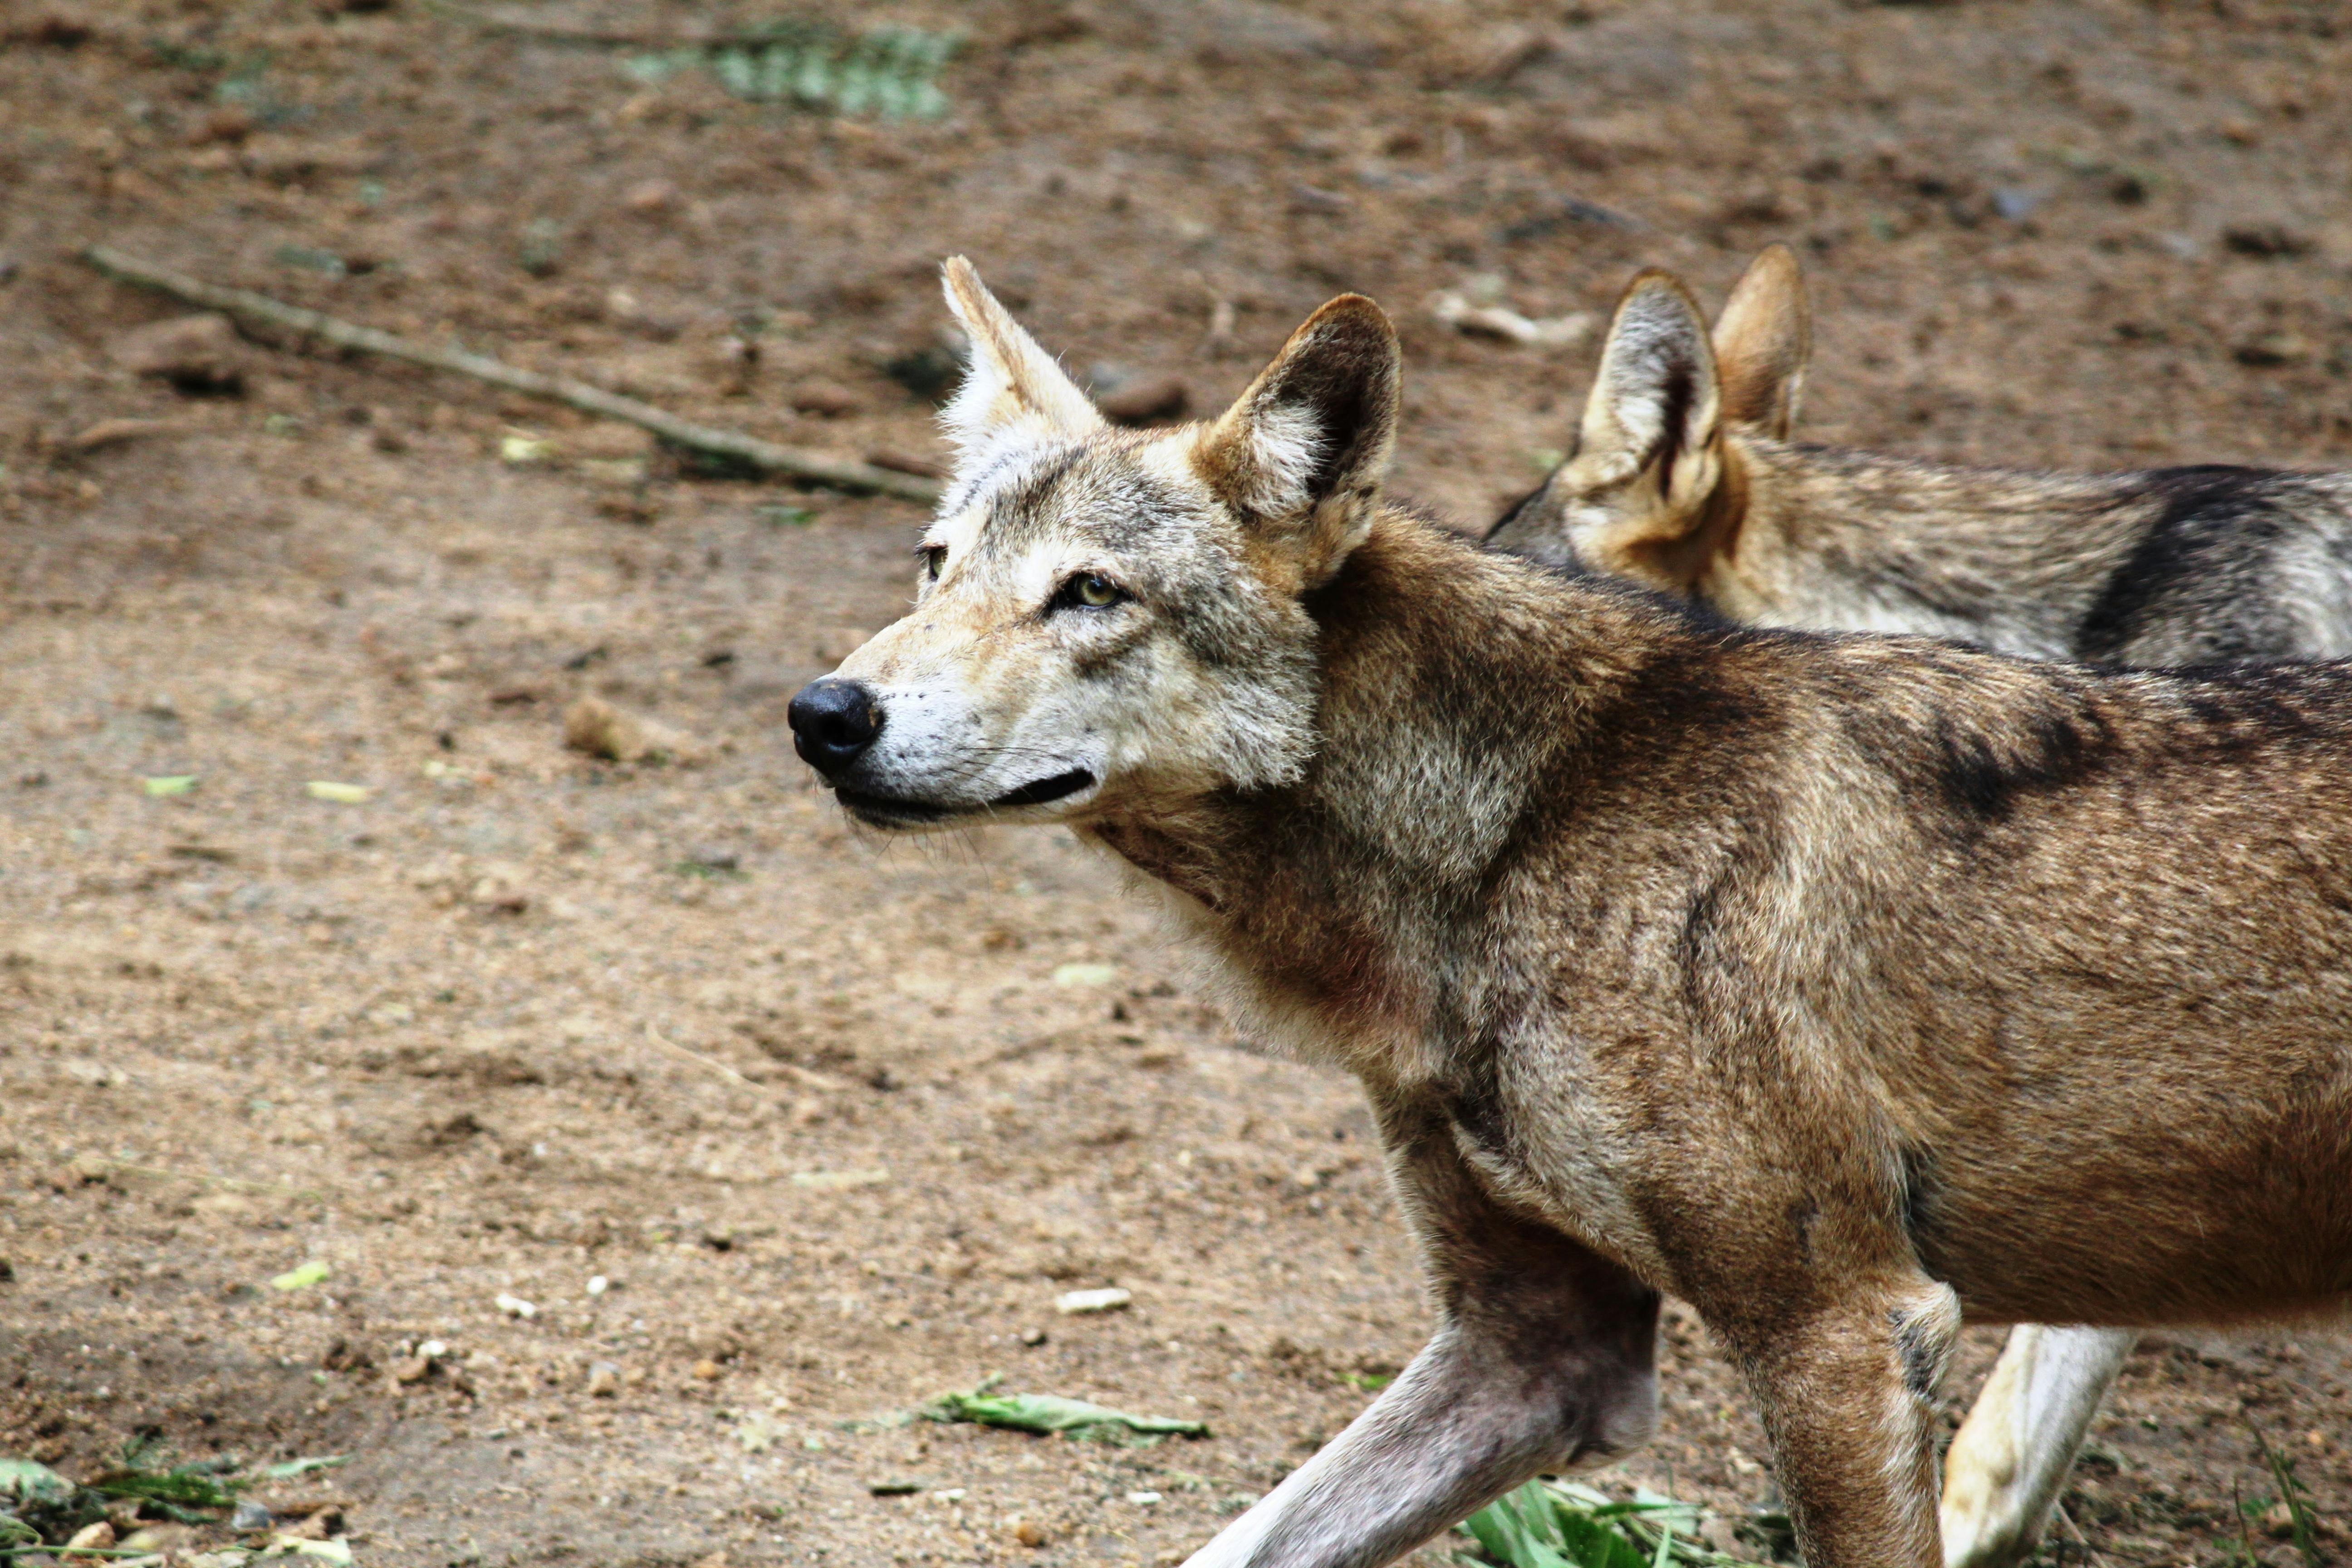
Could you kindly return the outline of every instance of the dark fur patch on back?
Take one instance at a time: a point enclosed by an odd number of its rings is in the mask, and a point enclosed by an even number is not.
[[[2131,555],[2113,573],[2085,616],[2074,637],[2076,657],[2092,661],[2112,660],[2163,616],[2167,601],[2216,569],[2225,557],[2258,553],[2279,536],[2284,519],[2271,496],[2281,476],[2243,467],[2213,465],[2158,470],[2147,476],[2143,497],[2158,505],[2157,514]],[[2260,648],[2221,649],[2224,658],[2256,657]]]
[[[2116,741],[2106,723],[2094,710],[2050,710],[2035,713],[1997,731],[1948,717],[1937,734],[1937,775],[1941,793],[1953,810],[1981,823],[2005,819],[2021,797],[2060,790],[2083,779],[2113,757]]]

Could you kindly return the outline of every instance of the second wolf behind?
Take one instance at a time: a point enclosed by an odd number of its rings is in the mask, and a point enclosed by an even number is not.
[[[1800,627],[1943,635],[2020,655],[2155,667],[2352,655],[2352,474],[2278,472],[2221,465],[2110,473],[2052,473],[1947,466],[1790,440],[1811,353],[1810,314],[1794,254],[1778,244],[1760,254],[1736,287],[1711,334],[1687,289],[1663,271],[1637,276],[1619,306],[1572,456],[1488,532],[1491,545],[1556,564],[1612,572],[1750,623]],[[2008,1568],[2034,1549],[2103,1394],[2133,1347],[2127,1331],[2019,1327],[1948,1455],[1940,1525],[1948,1568]]]
[[[2300,473],[2216,465],[2102,473],[2042,472],[1942,465],[1790,440],[1810,357],[1810,319],[1794,254],[1778,244],[1762,252],[1736,287],[1711,334],[1686,288],[1661,270],[1638,275],[1619,306],[1571,457],[1489,531],[1489,543],[1534,558],[1616,573],[1758,625],[1949,636],[2014,654],[2144,667],[2181,667],[2269,658],[2327,658],[2352,653],[2352,472]]]

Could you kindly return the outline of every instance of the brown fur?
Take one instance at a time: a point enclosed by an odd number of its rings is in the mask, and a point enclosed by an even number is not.
[[[993,816],[1064,823],[1129,860],[1210,953],[1258,1036],[1346,1068],[1366,1086],[1435,1289],[1440,1324],[1428,1350],[1357,1423],[1203,1551],[1200,1563],[1364,1567],[1391,1559],[1530,1473],[1621,1452],[1647,1435],[1656,1292],[1689,1300],[1752,1380],[1806,1554],[1814,1568],[1937,1562],[1930,1403],[1964,1310],[1974,1320],[2227,1322],[2336,1303],[2352,1273],[2352,670],[2291,667],[2225,678],[2095,674],[1919,641],[1736,630],[1637,590],[1486,553],[1375,498],[1395,414],[1394,343],[1375,307],[1350,298],[1319,311],[1224,420],[1146,441],[1103,432],[1051,441],[996,491],[964,485],[934,528],[949,559],[913,612],[795,702],[796,730],[845,684],[886,717],[858,746],[814,753],[851,809],[886,827]],[[1116,604],[1057,610],[1082,574],[1118,584]],[[1036,805],[1026,777],[1086,780]],[[1202,762],[1241,756],[1252,783]]]

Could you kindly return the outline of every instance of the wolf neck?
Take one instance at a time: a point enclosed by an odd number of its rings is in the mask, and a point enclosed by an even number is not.
[[[1476,1008],[1477,963],[1495,881],[1544,781],[1575,742],[1594,694],[1622,681],[1623,662],[1606,654],[1611,622],[1654,609],[1562,582],[1391,512],[1308,606],[1318,626],[1319,690],[1316,751],[1304,781],[1277,790],[1213,797],[1176,812],[1097,826],[1104,843],[1176,892],[1188,924],[1222,959],[1237,1004],[1257,1033],[1367,1075],[1399,1081],[1439,1073],[1446,1038]]]

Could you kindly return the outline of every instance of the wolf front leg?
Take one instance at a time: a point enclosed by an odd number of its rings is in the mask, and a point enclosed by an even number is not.
[[[1933,1442],[1933,1398],[1949,1363],[1961,1321],[1958,1298],[1948,1287],[1922,1279],[1783,1321],[1760,1343],[1736,1331],[1727,1335],[1755,1390],[1779,1478],[1807,1568],[1940,1568]]]
[[[1398,1557],[1536,1474],[1607,1459],[1645,1441],[1654,1423],[1654,1352],[1658,1297],[1622,1269],[1559,1234],[1496,1205],[1461,1163],[1449,1125],[1434,1115],[1383,1115],[1401,1204],[1414,1221],[1439,1310],[1439,1328],[1428,1345],[1389,1388],[1342,1433],[1193,1556],[1187,1568],[1371,1568]]]
[[[1947,1453],[1940,1521],[1946,1568],[2011,1568],[2033,1552],[2105,1390],[2131,1352],[2137,1337],[2128,1331],[2025,1325],[2014,1328],[1999,1361]]]

